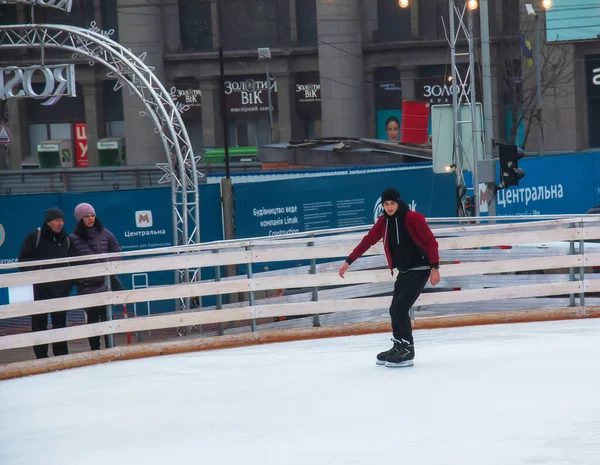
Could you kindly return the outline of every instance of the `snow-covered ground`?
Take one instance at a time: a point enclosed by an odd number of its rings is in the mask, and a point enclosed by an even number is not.
[[[600,320],[571,321],[416,331],[417,362],[413,368],[388,368],[374,365],[376,352],[389,348],[389,335],[373,335],[257,346],[114,363],[0,382],[0,464],[13,465],[173,464],[182,463],[265,465],[350,464],[438,464],[443,465],[594,464],[600,456],[600,412],[598,356],[600,352]]]

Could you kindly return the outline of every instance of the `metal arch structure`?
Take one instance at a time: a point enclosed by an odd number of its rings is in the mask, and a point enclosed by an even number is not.
[[[167,163],[156,164],[166,173],[158,183],[170,182],[172,192],[174,245],[188,245],[200,242],[199,225],[199,201],[197,160],[194,156],[188,134],[180,115],[186,107],[174,103],[172,93],[168,92],[149,67],[144,63],[145,53],[138,57],[129,50],[107,36],[113,33],[100,31],[93,22],[91,30],[73,26],[45,24],[17,25],[0,26],[0,50],[7,49],[40,48],[43,56],[44,49],[59,49],[73,52],[73,57],[88,57],[91,66],[97,62],[111,70],[107,75],[118,79],[115,90],[125,86],[134,94],[138,95],[146,108],[146,112],[140,112],[141,116],[149,115],[155,123],[155,132],[160,135],[167,157]],[[184,282],[190,281],[189,270],[179,270],[179,279]],[[188,307],[190,303],[182,300],[180,304],[181,309]],[[194,270],[191,280],[196,280],[198,270]]]

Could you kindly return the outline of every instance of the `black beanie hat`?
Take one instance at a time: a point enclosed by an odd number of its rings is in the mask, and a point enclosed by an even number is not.
[[[389,189],[384,190],[382,194],[381,195],[381,201],[382,205],[385,201],[393,201],[397,203],[401,202],[400,201],[400,193],[396,190],[392,188],[387,188]]]
[[[45,215],[45,222],[47,223],[57,219],[64,219],[64,213],[58,208],[50,208],[46,210]]]

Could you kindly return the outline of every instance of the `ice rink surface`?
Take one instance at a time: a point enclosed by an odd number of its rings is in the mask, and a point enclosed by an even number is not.
[[[520,464],[600,464],[600,378],[598,360],[600,353],[600,320],[571,321],[416,331],[416,364],[409,368],[388,368],[375,365],[375,354],[392,346],[386,334],[266,345],[113,363],[0,382],[0,465],[225,464],[261,465],[370,464],[509,465]]]

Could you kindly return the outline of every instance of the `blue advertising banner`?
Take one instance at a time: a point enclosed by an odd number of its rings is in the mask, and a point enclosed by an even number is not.
[[[66,193],[62,195],[63,202],[62,206],[69,226],[74,225],[75,221],[74,214],[75,207],[80,203],[85,202],[92,205],[103,225],[114,234],[123,251],[138,250],[171,246],[173,242],[172,210],[169,189],[158,189],[98,192],[84,193]]]
[[[408,169],[375,173],[307,178],[257,183],[235,184],[236,220],[237,238],[272,236],[299,232],[373,224],[382,213],[380,194],[387,187],[396,187],[411,208],[429,217],[455,216],[455,179],[453,175],[434,175],[430,165]]]
[[[48,194],[15,196],[3,196],[0,205],[0,263],[16,262],[23,241],[27,233],[42,224],[45,210],[51,207],[59,207],[65,212],[65,230],[70,233],[75,225],[74,210],[77,204],[84,202],[92,205],[104,226],[114,234],[123,251],[137,250],[173,246],[173,235],[171,193],[169,188],[152,188],[148,189],[80,193]],[[220,204],[220,186],[216,184],[199,185],[200,209],[200,236],[203,243],[222,239],[222,216]],[[174,271],[120,275],[121,280],[127,289],[170,284],[174,282]],[[148,304],[136,304],[136,313],[143,315],[172,309],[173,305],[168,302],[153,302],[151,310]],[[214,269],[202,269],[202,279],[214,279]],[[0,291],[0,304],[8,304],[8,293],[6,289]],[[207,298],[204,305],[211,305],[211,299]]]
[[[499,191],[497,199],[497,211],[499,216],[508,215],[579,214],[583,214],[592,207],[600,203],[600,153],[585,153],[581,154],[548,156],[536,158],[526,158],[519,160],[519,165],[527,175],[519,182],[519,186]],[[500,183],[500,171],[497,165],[497,183]]]
[[[27,234],[38,227],[42,226],[44,219],[44,213],[47,208],[61,206],[60,194],[39,194],[34,195],[8,196],[2,196],[0,203],[0,263],[11,263],[16,262],[24,239]]]

